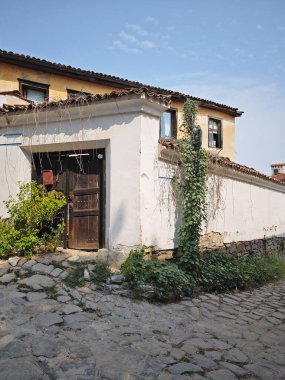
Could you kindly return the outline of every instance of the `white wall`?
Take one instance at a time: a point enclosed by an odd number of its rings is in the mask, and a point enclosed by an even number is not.
[[[142,118],[141,139],[141,165],[140,169],[141,217],[142,244],[149,246],[151,245],[158,249],[170,249],[174,247],[176,234],[175,232],[176,222],[176,209],[172,192],[172,181],[173,173],[168,165],[158,159],[159,155],[159,118],[153,119],[149,117]]]
[[[53,111],[44,111],[38,114],[21,115],[10,118],[8,125],[5,118],[0,118],[0,167],[1,173],[0,182],[0,215],[5,216],[5,208],[1,203],[10,195],[15,196],[18,190],[18,181],[31,181],[31,153],[35,152],[106,148],[106,247],[127,250],[141,244],[152,245],[157,249],[164,250],[174,248],[176,244],[178,227],[177,208],[171,181],[177,167],[161,160],[158,145],[160,117],[166,106],[146,99],[128,98],[89,106]],[[227,169],[223,169],[223,176],[219,179],[211,173],[209,177],[209,200],[208,221],[203,233],[220,232],[225,243],[236,241],[250,240],[285,234],[285,186]]]
[[[204,233],[219,232],[222,234],[225,243],[237,241],[243,241],[266,238],[274,236],[285,236],[285,186],[273,183],[271,181],[241,173],[228,169],[223,169],[224,174],[223,176],[212,173],[209,175],[208,186],[209,190],[208,209],[208,221]]]
[[[31,180],[31,153],[36,152],[106,148],[106,246],[110,248],[129,249],[142,243],[141,210],[141,200],[142,192],[140,191],[141,181],[140,170],[142,153],[141,144],[141,128],[143,119],[148,120],[147,124],[148,134],[154,131],[155,143],[157,149],[160,116],[167,106],[144,99],[131,99],[122,99],[74,109],[69,109],[43,112],[39,114],[16,116],[10,120],[10,126],[6,126],[0,132],[7,134],[22,135],[17,146],[0,146],[0,168],[8,173],[6,177],[0,180],[0,215],[6,216],[2,202],[10,195],[15,196],[19,188],[17,182],[19,181],[26,182]]]
[[[20,145],[5,145],[4,139],[1,139],[3,145],[0,145],[0,171],[1,175],[0,186],[0,216],[7,217],[7,211],[5,205],[3,204],[3,200],[7,200],[9,196],[15,196],[19,189],[19,183],[29,181],[31,180],[31,157],[28,153],[21,149]]]

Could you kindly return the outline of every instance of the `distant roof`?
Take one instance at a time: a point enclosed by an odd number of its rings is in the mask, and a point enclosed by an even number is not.
[[[272,178],[275,180],[280,181],[285,183],[285,174],[283,173],[279,173],[272,175]]]
[[[277,164],[271,164],[271,167],[280,167],[285,166],[285,163],[281,163]]]
[[[43,102],[38,104],[31,102],[27,104],[3,104],[2,108],[0,108],[0,115],[20,112],[20,113],[32,110],[50,109],[58,107],[70,106],[75,105],[87,105],[98,102],[106,100],[114,99],[129,95],[135,95],[140,96],[144,95],[145,97],[154,99],[162,102],[166,105],[169,105],[171,101],[171,96],[169,95],[161,94],[153,92],[146,88],[132,88],[119,91],[113,91],[109,93],[103,94],[97,94],[95,95],[91,94],[87,95],[83,94],[79,94],[76,96],[63,100]]]
[[[241,116],[243,112],[238,110],[238,108],[234,108],[226,105],[209,100],[170,90],[165,89],[118,77],[92,71],[84,70],[70,66],[52,62],[42,59],[12,52],[10,51],[0,50],[0,61],[7,63],[16,64],[21,66],[28,67],[43,71],[57,73],[57,74],[97,83],[113,85],[124,88],[139,88],[144,87],[161,94],[170,95],[174,99],[185,101],[186,98],[190,98],[198,102],[199,106],[206,107],[212,109],[216,109],[237,117]]]

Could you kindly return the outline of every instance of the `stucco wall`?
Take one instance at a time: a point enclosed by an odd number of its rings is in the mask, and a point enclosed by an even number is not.
[[[197,118],[197,124],[201,127],[202,131],[202,146],[213,153],[230,158],[233,162],[235,159],[235,117],[216,110],[211,109],[204,107],[199,107]],[[208,123],[209,117],[221,119],[222,123],[222,138],[223,142],[222,149],[212,148],[208,148]],[[183,121],[183,103],[173,101],[170,106],[178,110],[178,125],[181,125]],[[178,130],[178,137],[182,137],[182,132]]]
[[[176,210],[173,197],[171,184],[173,173],[168,165],[158,159],[159,155],[159,147],[157,142],[159,135],[159,119],[156,121],[149,117],[142,118],[141,139],[141,165],[140,169],[141,215],[141,240],[142,244],[160,249],[174,248],[174,240],[176,236]]]
[[[0,171],[1,175],[0,186],[0,216],[7,217],[6,206],[3,204],[3,200],[7,200],[10,195],[14,196],[17,193],[19,188],[18,184],[21,182],[31,181],[31,156],[20,148],[19,145],[1,145],[7,143],[6,139],[0,136]]]
[[[6,216],[5,208],[2,202],[10,195],[15,196],[19,188],[17,181],[25,182],[31,180],[31,154],[35,152],[58,151],[82,149],[106,148],[106,247],[125,250],[144,243],[144,210],[148,200],[143,198],[145,193],[143,184],[141,190],[141,182],[147,172],[151,179],[149,183],[153,189],[153,160],[157,155],[157,151],[160,116],[166,107],[160,104],[142,99],[120,99],[99,104],[62,110],[43,112],[37,114],[33,113],[11,117],[8,125],[0,130],[3,145],[0,145],[0,169],[8,173],[7,177],[0,179],[0,215]],[[16,146],[8,145],[7,136],[17,136]],[[150,151],[147,144],[142,144],[149,138],[150,142]],[[148,192],[148,199],[153,198],[153,192]],[[152,156],[147,155],[152,149]],[[143,166],[148,166],[147,171]]]
[[[267,238],[274,236],[285,236],[285,186],[276,184],[260,178],[251,176],[231,170],[225,169],[222,176],[221,174],[210,173],[208,183],[208,220],[205,228],[204,233],[217,232],[221,233],[224,243]]]
[[[152,246],[156,249],[165,250],[174,248],[176,244],[178,225],[178,210],[174,195],[172,179],[177,167],[161,159],[160,148],[158,142],[161,114],[167,108],[160,103],[143,98],[130,96],[87,106],[81,106],[18,115],[0,118],[0,168],[2,175],[0,182],[0,203],[10,195],[16,196],[19,181],[23,182],[31,180],[31,153],[35,152],[106,148],[106,246],[110,248],[128,249],[141,244]],[[214,233],[224,243],[257,239],[285,234],[285,187],[267,180],[251,176],[228,169],[218,173],[211,171],[208,182],[209,192],[208,221],[203,234]],[[0,204],[0,215],[5,216],[5,207]]]
[[[11,91],[15,90],[19,91],[19,79],[27,80],[49,85],[49,96],[51,100],[67,99],[67,89],[91,93],[107,93],[113,90],[118,90],[118,88],[100,84],[79,80],[65,76],[22,67],[4,63],[0,63],[0,91]]]

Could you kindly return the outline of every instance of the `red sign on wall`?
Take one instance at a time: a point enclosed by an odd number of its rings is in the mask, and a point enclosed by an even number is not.
[[[51,170],[43,170],[42,172],[43,180],[43,184],[46,185],[53,185],[53,171]]]

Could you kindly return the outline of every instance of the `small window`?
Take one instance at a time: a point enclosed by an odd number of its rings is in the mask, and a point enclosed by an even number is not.
[[[76,97],[82,95],[92,95],[89,93],[76,90],[68,89],[67,90],[67,95],[68,99]]]
[[[177,112],[174,110],[168,110],[170,111],[165,111],[162,115],[161,120],[160,137],[164,139],[169,139],[176,138],[177,136]]]
[[[48,100],[49,90],[49,85],[39,83],[35,82],[22,80],[20,78],[19,83],[20,91],[23,96],[28,99],[34,102],[35,103],[40,103]]]
[[[221,120],[213,118],[209,118],[208,135],[208,146],[212,148],[222,148],[222,124]]]
[[[278,168],[274,168],[273,171],[274,176],[275,175],[279,173],[279,169]]]

